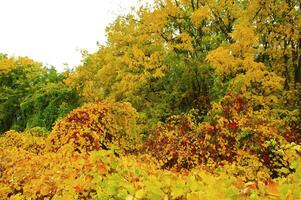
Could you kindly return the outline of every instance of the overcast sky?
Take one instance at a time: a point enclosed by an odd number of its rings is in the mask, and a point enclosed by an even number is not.
[[[44,64],[56,67],[60,71],[66,67],[62,63],[67,63],[71,68],[80,64],[81,56],[80,50],[85,49],[91,52],[95,52],[97,48],[96,42],[105,43],[105,27],[110,23],[119,15],[128,13],[131,7],[137,4],[137,0],[0,0],[0,52],[15,56],[27,56]]]

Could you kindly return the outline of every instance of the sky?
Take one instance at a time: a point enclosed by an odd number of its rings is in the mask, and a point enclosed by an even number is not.
[[[106,26],[113,22],[116,17],[130,12],[131,7],[137,5],[137,0],[0,0],[0,53],[4,53],[10,56],[27,56],[46,65],[54,67],[61,71],[67,68],[72,68],[79,65],[82,57],[80,52],[84,49],[91,53],[97,51],[97,42],[104,44],[106,40],[105,33]]]

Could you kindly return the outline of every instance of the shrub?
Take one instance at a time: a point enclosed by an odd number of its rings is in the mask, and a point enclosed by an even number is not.
[[[207,117],[208,122],[196,123],[195,117],[191,115],[175,116],[171,118],[164,124],[160,124],[155,130],[153,135],[146,141],[144,149],[160,161],[162,168],[190,169],[199,166],[213,169],[219,166],[230,165],[229,172],[241,177],[247,181],[261,179],[266,179],[272,177],[286,176],[296,170],[291,165],[298,157],[298,151],[300,154],[300,145],[290,143],[288,139],[285,137],[289,129],[288,125],[278,126],[280,120],[270,116],[271,111],[264,109],[255,113],[245,99],[239,96],[235,97],[227,94],[220,103],[214,103]],[[296,134],[291,133],[290,137],[300,137]]]
[[[21,132],[13,131],[13,130],[7,132],[0,136],[0,148],[5,149],[21,149],[21,150],[30,152],[36,154],[41,154],[45,147],[45,141],[43,137],[41,137],[37,136],[35,132],[31,131],[32,132]]]
[[[138,126],[136,121],[138,116],[136,110],[128,103],[98,102],[100,103],[90,103],[76,109],[63,119],[57,121],[48,139],[48,145],[47,149],[51,151],[56,151],[66,144],[71,144],[75,151],[80,152],[102,149],[116,149],[128,151],[133,150],[134,146],[139,142]]]

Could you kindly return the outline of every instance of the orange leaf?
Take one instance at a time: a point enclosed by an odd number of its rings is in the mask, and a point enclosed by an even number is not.
[[[106,174],[108,171],[106,166],[102,164],[99,164],[99,166],[98,164],[96,168],[98,173],[102,175]]]
[[[266,185],[265,189],[267,194],[270,196],[279,197],[280,195],[279,196],[279,191],[278,184],[273,181],[269,181]]]
[[[244,183],[242,179],[241,178],[237,178],[236,182],[234,184],[235,187],[239,189],[243,188],[244,187]]]

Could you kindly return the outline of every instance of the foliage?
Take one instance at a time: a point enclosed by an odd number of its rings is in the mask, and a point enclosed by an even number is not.
[[[26,128],[29,129],[35,127],[44,127],[49,130],[52,128],[54,122],[59,118],[61,118],[68,114],[69,112],[79,105],[79,99],[77,94],[75,91],[59,82],[60,83],[49,83],[41,88],[36,90],[34,94],[26,97],[21,104],[20,107],[22,119],[26,124]]]
[[[202,169],[196,169],[189,171],[176,172],[159,169],[159,165],[150,157],[146,155],[135,156],[131,155],[125,155],[121,157],[117,157],[113,151],[99,150],[101,151],[93,151],[89,154],[81,153],[74,154],[72,148],[67,145],[55,152],[42,151],[36,152],[30,151],[33,149],[21,145],[13,146],[11,140],[16,136],[32,139],[36,137],[30,134],[22,134],[14,132],[9,132],[0,137],[0,155],[1,159],[0,166],[1,171],[0,182],[0,199],[24,199],[28,198],[37,199],[113,199],[213,199],[247,199],[256,197],[271,199],[276,197],[284,199],[289,197],[293,199],[299,197],[300,193],[298,189],[298,184],[300,184],[300,162],[295,162],[296,172],[285,179],[281,179],[274,181],[260,182],[252,182],[244,183],[239,179],[230,176],[222,172],[212,175]],[[39,141],[47,141],[44,137]]]
[[[1,95],[0,104],[1,113],[0,118],[0,133],[13,127],[17,129],[22,129],[19,121],[20,109],[20,102],[28,93],[32,92],[32,88],[37,81],[39,81],[39,74],[42,70],[41,64],[37,63],[30,59],[26,58],[19,58],[17,59],[13,58],[9,58],[6,56],[1,56],[0,65],[1,65],[0,78],[0,97]]]
[[[103,149],[116,149],[120,148],[121,151],[133,149],[140,139],[137,121],[137,112],[130,104],[126,103],[99,102],[97,103],[90,103],[74,110],[64,118],[57,121],[48,139],[48,149],[55,152],[67,144],[72,145],[75,151],[82,152]]]
[[[59,74],[53,69],[46,69],[39,63],[27,58],[13,58],[0,53],[0,132],[14,129],[25,132],[8,131],[0,137],[0,199],[7,199],[165,199],[300,199],[301,111],[301,75],[300,0],[272,0],[155,0],[153,6],[144,5],[124,16],[119,16],[107,29],[108,42],[104,45],[99,45],[99,50],[91,54],[83,51],[83,63],[72,71]]]
[[[154,157],[158,159],[162,168],[190,169],[199,166],[214,169],[219,166],[231,165],[228,169],[237,177],[241,176],[242,179],[251,181],[273,177],[284,176],[296,170],[290,166],[298,159],[300,151],[300,145],[288,142],[293,140],[297,141],[301,139],[299,135],[291,131],[287,125],[281,126],[280,122],[263,111],[253,111],[251,102],[247,102],[246,98],[231,96],[227,95],[220,103],[215,103],[208,114],[207,122],[199,123],[196,122],[196,117],[192,115],[180,116],[175,116],[169,119],[167,123],[158,126],[152,136],[145,143],[144,149]]]
[[[40,132],[35,132],[31,131],[23,133],[14,131],[9,131],[4,134],[4,136],[1,136],[1,142],[0,140],[1,149],[8,149],[6,150],[14,149],[19,151],[28,152],[32,154],[40,154],[43,150],[45,146],[45,142],[43,137],[38,136],[36,135]],[[5,163],[4,159],[2,163]]]
[[[77,89],[84,101],[92,101],[105,99],[130,102],[140,113],[148,119],[146,131],[150,130],[159,121],[164,121],[170,116],[184,113],[192,109],[198,109],[203,119],[209,110],[212,102],[217,101],[225,95],[227,90],[237,89],[242,81],[244,83],[237,93],[242,92],[254,101],[254,106],[262,106],[257,102],[261,99],[284,106],[284,110],[293,110],[299,109],[301,103],[293,104],[281,104],[277,98],[282,96],[281,92],[287,90],[300,92],[300,72],[301,60],[299,55],[300,43],[299,31],[300,9],[297,1],[286,1],[282,0],[275,2],[270,1],[263,3],[259,1],[221,1],[209,0],[203,1],[166,0],[162,1],[156,1],[152,7],[144,6],[125,16],[121,16],[107,28],[108,44],[99,47],[99,51],[93,54],[85,54],[84,63],[74,71],[66,81],[69,86]],[[262,91],[261,86],[265,87],[265,91]],[[257,94],[252,94],[253,90]]]
[[[1,68],[0,73],[0,133],[10,129],[20,130],[29,129],[35,127],[44,127],[49,130],[56,119],[64,116],[74,108],[78,106],[79,99],[77,93],[72,89],[63,84],[64,76],[63,74],[58,74],[54,68],[48,69],[44,68],[41,64],[25,57],[15,58],[8,58],[7,56],[3,55],[0,60],[0,64]]]

